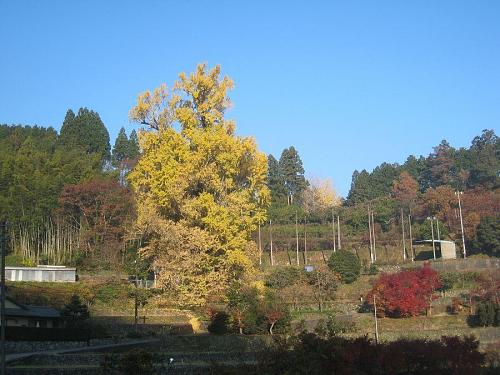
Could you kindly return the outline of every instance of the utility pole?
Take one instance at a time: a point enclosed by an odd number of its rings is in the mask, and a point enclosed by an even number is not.
[[[296,210],[295,217],[295,222],[296,240],[296,261],[298,267],[300,265],[299,256],[299,242],[298,225],[298,219],[297,212]]]
[[[373,253],[374,261],[376,261],[377,260],[376,245],[375,229],[374,218],[374,213],[372,210],[371,215],[371,222],[372,220],[371,226],[373,234],[372,233],[373,241]]]
[[[370,255],[371,263],[374,263],[373,244],[372,235],[371,222],[370,207],[368,204],[368,227],[369,231],[370,249]]]
[[[306,218],[304,218],[304,265],[307,265],[307,241],[306,224]]]
[[[460,220],[462,237],[463,247],[463,253],[464,259],[466,259],[466,255],[465,238],[464,233],[463,220],[461,204],[460,196],[464,193],[460,191],[458,191],[454,193],[458,196],[459,210]]]
[[[426,219],[430,220],[431,228],[432,241],[433,253],[434,260],[436,260],[435,242],[434,237],[434,232],[433,217],[429,217]]]
[[[332,227],[333,245],[333,251],[336,252],[336,243],[335,222],[335,217],[333,207],[332,210]]]
[[[273,249],[273,245],[272,228],[272,220],[270,220],[269,223],[269,228],[270,246],[270,254],[271,266],[274,266]]]
[[[377,314],[376,299],[374,294],[373,296],[374,310],[375,328],[375,340],[377,345],[379,342],[378,324],[377,318]]]
[[[403,208],[401,208],[401,220],[402,232],[403,250],[403,258],[405,262],[407,257],[406,252],[406,243],[405,238],[404,221]]]
[[[6,294],[5,281],[5,258],[7,251],[7,236],[8,222],[0,222],[0,241],[1,253],[0,288],[0,312],[1,316],[0,321],[1,326],[0,329],[1,349],[0,358],[1,362],[0,367],[1,371],[1,375],[6,375],[5,348],[5,332],[6,328],[5,305]]]
[[[338,247],[340,251],[341,249],[341,241],[340,226],[340,222],[339,215],[337,215],[338,231]]]
[[[409,213],[408,217],[409,233],[410,241],[410,245],[411,261],[413,262],[415,257],[414,248],[413,249],[412,228],[411,220],[411,216]]]
[[[259,266],[262,266],[262,249],[261,232],[261,225],[259,220],[258,228],[258,232],[259,250]]]

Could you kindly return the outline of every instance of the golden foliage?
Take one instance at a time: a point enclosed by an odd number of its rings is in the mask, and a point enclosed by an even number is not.
[[[266,155],[258,151],[254,139],[235,136],[234,122],[225,120],[224,113],[230,102],[226,92],[234,85],[228,77],[220,78],[219,66],[207,71],[206,65],[200,64],[196,71],[188,76],[182,73],[174,86],[174,95],[169,95],[164,85],[150,93],[140,94],[137,105],[130,112],[131,119],[148,125],[150,129],[141,131],[138,136],[143,155],[128,178],[136,193],[138,208],[137,227],[148,236],[149,242],[143,253],[154,258],[157,267],[161,270],[160,278],[164,285],[176,291],[189,303],[202,304],[208,291],[213,292],[223,288],[230,278],[237,278],[252,271],[253,265],[251,259],[256,247],[250,241],[250,235],[256,228],[257,224],[265,219],[265,209],[269,203],[270,194],[266,185],[267,167]]]
[[[334,189],[332,181],[329,179],[314,179],[309,181],[309,185],[304,192],[303,201],[304,209],[309,213],[316,213],[322,215],[326,215],[329,210],[334,207],[340,205],[341,201],[339,196]]]

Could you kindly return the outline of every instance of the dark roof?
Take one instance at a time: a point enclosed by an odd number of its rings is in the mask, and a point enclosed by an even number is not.
[[[10,301],[20,308],[5,308],[6,317],[22,317],[45,318],[60,318],[60,313],[56,310],[50,307],[40,306],[26,305],[22,305],[12,300],[11,298],[7,297]]]

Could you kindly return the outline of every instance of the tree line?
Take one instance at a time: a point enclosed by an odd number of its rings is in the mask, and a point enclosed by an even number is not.
[[[140,152],[136,132],[132,131],[128,138],[123,127],[111,149],[109,134],[98,113],[86,108],[80,108],[76,115],[71,109],[67,111],[59,133],[51,127],[0,125],[0,219],[9,221],[11,225],[10,238],[15,253],[21,254],[27,264],[44,262],[77,264],[90,255],[95,259],[105,259],[106,264],[116,256],[116,247],[122,250],[126,226],[134,216],[132,193],[121,176],[132,168]],[[101,251],[106,253],[102,258]]]
[[[293,250],[297,245],[296,221],[302,227],[309,223],[309,249],[335,249],[335,242],[341,242],[337,220],[341,220],[342,239],[353,247],[375,246],[375,238],[382,245],[399,246],[405,235],[405,248],[411,249],[410,239],[428,239],[432,237],[431,224],[436,232],[436,239],[446,239],[459,240],[462,233],[457,193],[463,191],[461,204],[466,242],[475,251],[480,251],[493,255],[499,255],[498,241],[494,240],[499,227],[498,214],[500,198],[498,194],[500,163],[500,140],[493,130],[485,130],[473,139],[469,148],[454,149],[445,139],[426,157],[409,156],[403,165],[383,163],[372,171],[354,171],[350,191],[345,200],[338,197],[328,180],[307,181],[304,176],[305,171],[298,152],[293,146],[285,149],[278,162],[271,154],[268,158],[268,185],[271,191],[272,203],[268,211],[269,218],[276,225],[273,233],[275,249]],[[299,247],[304,251],[306,234],[301,227]],[[268,249],[270,238],[264,238],[264,247]],[[432,218],[432,225],[427,218]]]

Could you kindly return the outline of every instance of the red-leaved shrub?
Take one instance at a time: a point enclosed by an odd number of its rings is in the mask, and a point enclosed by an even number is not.
[[[393,274],[382,274],[375,283],[372,290],[368,294],[366,298],[367,303],[373,306],[374,298],[375,297],[377,308],[377,315],[382,316],[402,317],[415,316],[425,312],[429,307],[436,289],[440,287],[441,283],[437,272],[427,263],[422,268],[413,270],[406,270]]]

